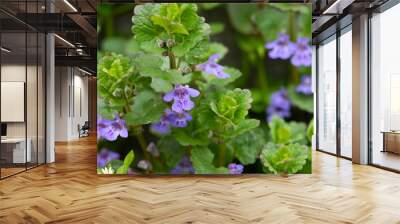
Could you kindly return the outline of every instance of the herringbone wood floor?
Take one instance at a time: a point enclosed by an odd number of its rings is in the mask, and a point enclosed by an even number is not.
[[[37,168],[16,176],[0,181],[0,223],[138,223],[165,223],[169,224],[188,223],[345,223],[371,223],[375,224],[400,223],[400,175],[366,166],[353,165],[348,161],[320,153],[314,153],[314,173],[310,175],[297,175],[286,178],[268,175],[260,176],[225,177],[101,177],[96,175],[96,150],[94,137],[77,142],[57,145],[57,163]]]

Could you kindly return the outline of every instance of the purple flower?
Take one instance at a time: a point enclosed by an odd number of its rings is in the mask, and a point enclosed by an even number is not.
[[[170,127],[175,127],[182,128],[187,126],[187,122],[192,120],[192,116],[188,113],[184,111],[180,113],[175,112],[169,109],[166,109],[159,122],[152,124],[150,128],[154,132],[160,134],[169,134],[171,130]]]
[[[312,83],[311,76],[307,75],[303,75],[301,78],[301,82],[296,88],[296,92],[301,94],[308,95],[312,95]]]
[[[192,120],[192,116],[188,113],[184,111],[181,113],[174,113],[170,118],[171,125],[174,127],[178,127],[182,128],[187,126],[187,121],[191,121]]]
[[[270,50],[268,56],[272,59],[287,59],[291,57],[295,51],[296,49],[296,45],[290,41],[290,39],[289,35],[282,33],[280,33],[277,39],[273,41],[266,44],[265,47],[266,48]]]
[[[184,111],[189,111],[194,108],[194,104],[191,100],[190,97],[195,97],[199,96],[200,92],[198,90],[191,88],[187,85],[179,85],[179,84],[175,86],[174,90],[173,90],[168,93],[164,95],[163,99],[165,102],[169,102],[174,101],[172,106],[172,110],[178,113],[182,113]]]
[[[170,173],[171,174],[194,174],[195,172],[191,162],[188,156],[184,156],[181,160],[176,166],[176,167],[171,170]]]
[[[229,78],[230,76],[230,75],[224,72],[224,67],[216,63],[216,62],[221,56],[218,54],[213,54],[213,55],[209,57],[209,59],[205,62],[196,66],[196,69],[215,76],[218,78],[222,79]]]
[[[118,153],[111,151],[107,149],[102,149],[97,155],[97,167],[102,168],[106,166],[106,164],[112,160],[116,160],[120,157]]]
[[[114,141],[120,136],[124,138],[128,138],[128,133],[125,121],[121,119],[120,119],[118,115],[116,115],[114,119],[115,120],[110,120],[102,119],[99,115],[97,123],[97,129],[98,138],[103,138],[109,141]]]
[[[169,109],[166,109],[161,117],[159,122],[157,123],[152,124],[150,128],[152,131],[161,134],[169,134],[171,130],[170,129],[170,124],[171,116],[172,116],[174,112]]]
[[[291,62],[292,64],[298,67],[301,66],[307,66],[307,67],[311,66],[312,60],[312,50],[308,43],[309,41],[309,39],[304,37],[299,37],[297,40],[296,46],[297,46],[293,56],[292,55]]]
[[[287,90],[283,88],[280,89],[280,90],[272,94],[270,98],[270,104],[267,110],[267,118],[269,122],[271,120],[273,116],[278,116],[282,118],[285,118],[290,117],[291,102],[289,101]]]
[[[232,174],[241,174],[243,171],[243,167],[244,169],[243,165],[239,164],[231,163],[228,165],[229,173]]]

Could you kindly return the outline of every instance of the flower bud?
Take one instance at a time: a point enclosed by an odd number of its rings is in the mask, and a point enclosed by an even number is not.
[[[187,74],[187,73],[191,73],[192,71],[192,69],[190,67],[186,66],[182,68],[181,69],[182,73]]]
[[[171,39],[168,39],[166,43],[166,45],[168,48],[172,48],[175,44],[175,40]]]
[[[122,89],[118,88],[117,88],[112,92],[114,93],[112,93],[114,97],[118,97],[118,98],[122,96]]]
[[[205,22],[205,18],[204,17],[200,17],[200,22],[203,23]]]
[[[150,162],[146,160],[140,160],[137,165],[137,167],[143,170],[146,170],[147,171],[152,169],[152,166]]]
[[[165,48],[166,46],[166,42],[164,40],[158,39],[157,41],[157,45],[161,48]]]
[[[156,145],[152,142],[147,146],[146,151],[147,151],[155,157],[159,157],[160,155],[160,153]]]

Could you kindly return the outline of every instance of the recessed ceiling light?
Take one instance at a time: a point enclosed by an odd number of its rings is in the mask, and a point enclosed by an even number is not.
[[[56,34],[53,35],[68,45],[73,48],[75,48],[75,45],[74,45],[70,42],[60,36]]]
[[[87,71],[82,69],[78,67],[78,71],[79,70],[84,73],[90,76],[93,75]]]
[[[63,0],[65,4],[67,4],[73,11],[78,12],[78,10],[67,0]]]
[[[0,48],[2,52],[3,51],[7,53],[10,53],[12,51],[6,48],[2,47]]]

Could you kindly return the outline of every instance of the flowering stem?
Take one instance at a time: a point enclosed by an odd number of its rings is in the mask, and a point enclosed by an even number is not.
[[[226,148],[226,144],[222,142],[223,143],[219,144],[219,151],[220,149],[219,156],[219,165],[220,167],[225,165]]]
[[[170,49],[169,51],[168,49],[168,55],[170,64],[170,68],[172,69],[176,69],[176,63],[175,56]]]
[[[266,90],[268,87],[267,78],[266,80],[267,75],[265,69],[264,60],[265,62],[265,56],[261,56],[260,61],[259,59],[257,64],[258,78],[258,83],[260,88],[264,90]]]
[[[149,154],[146,149],[147,147],[147,143],[143,135],[142,131],[138,131],[138,133],[136,135],[140,145],[143,151],[144,156],[146,160],[150,162],[150,158],[151,159]]]

